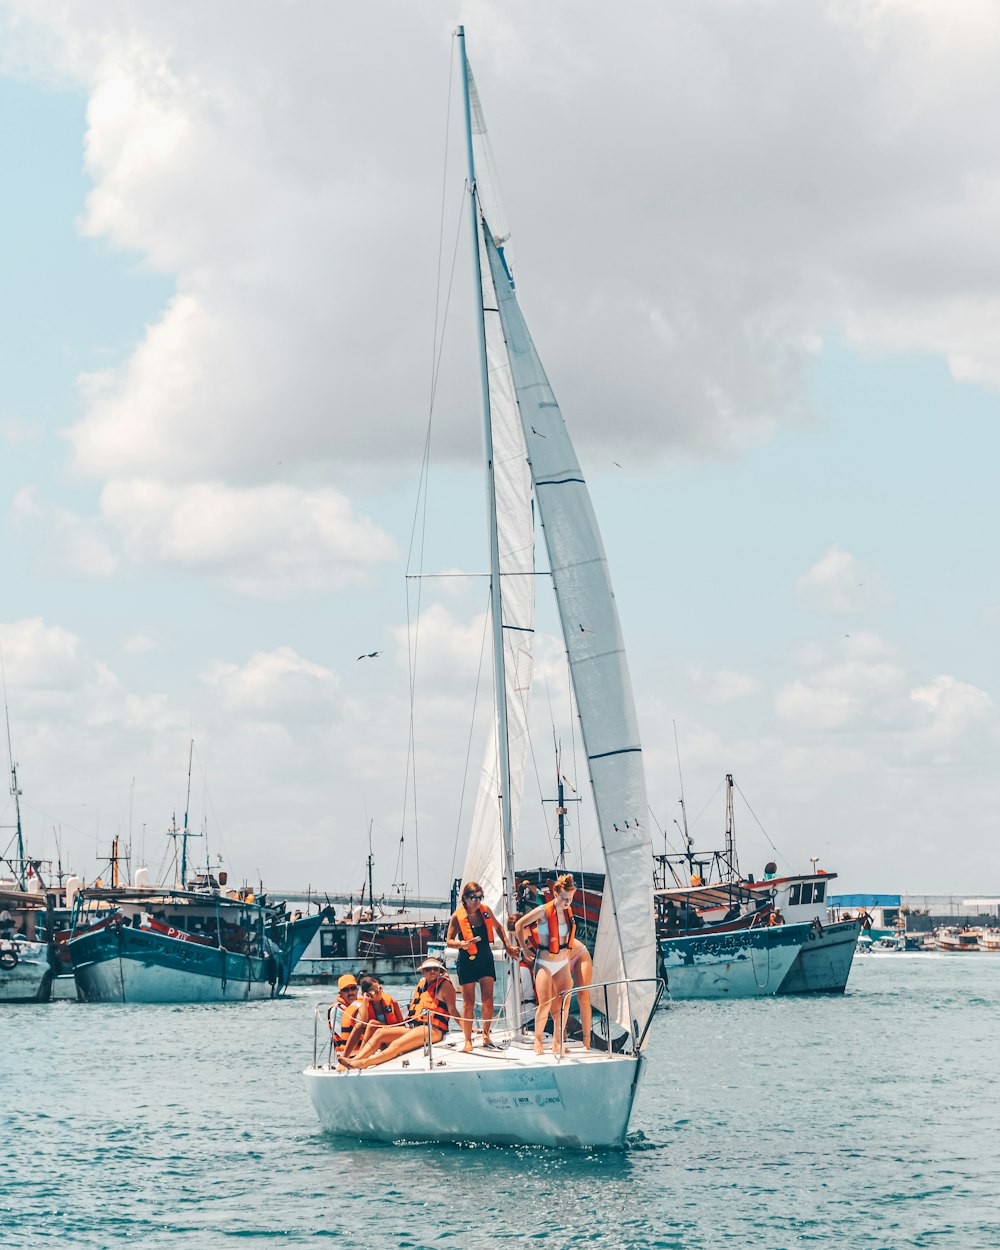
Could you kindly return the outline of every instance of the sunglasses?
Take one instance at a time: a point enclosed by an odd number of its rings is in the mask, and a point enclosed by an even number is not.
[[[466,898],[470,901],[482,901],[485,896],[481,893],[466,894]]]

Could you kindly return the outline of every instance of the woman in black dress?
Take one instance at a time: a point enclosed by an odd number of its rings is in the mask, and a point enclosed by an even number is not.
[[[519,950],[509,940],[504,929],[490,908],[483,904],[483,891],[477,882],[469,881],[463,888],[460,905],[449,922],[446,945],[458,951],[457,973],[462,995],[462,1026],[464,1037],[463,1052],[472,1052],[472,1031],[477,983],[481,992],[484,1048],[495,1049],[491,1036],[494,1007],[493,993],[496,973],[491,943],[501,941],[508,954],[516,958]]]

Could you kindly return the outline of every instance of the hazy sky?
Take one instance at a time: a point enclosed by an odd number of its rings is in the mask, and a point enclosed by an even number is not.
[[[409,571],[482,573],[487,555],[467,237],[458,235],[463,173],[450,31],[464,20],[503,192],[521,303],[579,449],[605,537],[638,699],[653,817],[677,845],[676,724],[693,835],[704,848],[721,842],[724,773],[731,771],[787,867],[839,870],[843,890],[1000,893],[1000,583],[996,478],[1000,442],[1000,9],[990,0],[638,0],[625,8],[583,0],[339,4],[333,0],[136,3],[0,0],[0,138],[3,299],[0,303],[0,633],[28,847],[64,861],[91,878],[117,832],[157,870],[173,812],[184,812],[188,741],[196,741],[191,818],[235,876],[336,889],[360,886],[372,821],[376,881],[442,895],[461,862],[488,713],[489,667],[481,664],[486,586],[481,576],[420,582],[405,580],[431,397],[436,319],[445,334],[433,415],[426,540]],[[563,745],[564,771],[584,787],[553,611],[543,594],[522,864],[552,862],[553,726]],[[744,867],[755,871],[775,852],[741,800],[736,823]],[[592,814],[574,810],[570,866],[599,867]],[[416,635],[415,780],[407,764],[411,701],[407,656]]]

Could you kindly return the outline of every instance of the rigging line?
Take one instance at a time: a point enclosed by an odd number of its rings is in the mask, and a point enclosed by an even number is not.
[[[456,823],[456,833],[451,866],[451,880],[455,880],[455,871],[464,807],[464,802],[468,781],[468,772],[478,704],[478,698],[482,675],[483,660],[490,622],[489,607],[485,615],[479,663],[477,669],[477,678],[474,693],[473,708],[470,723],[460,800]]]
[[[734,781],[734,786],[747,806],[748,809],[764,835],[771,848],[780,859],[791,869],[794,869],[790,862],[776,846],[771,839],[769,835],[740,788],[738,784]]]
[[[410,596],[408,577],[405,582],[408,662],[409,708],[407,759],[401,815],[401,838],[404,834],[408,799],[412,793],[415,866],[417,894],[421,892],[415,737],[415,700],[420,611],[422,602],[422,587],[418,578],[415,613],[416,629]],[[423,568],[426,543],[429,491],[429,468],[437,381],[440,371],[440,358],[443,353],[444,331],[442,326],[441,342],[434,347],[437,358],[433,365],[427,424],[406,565],[407,575],[411,569],[419,530],[418,565]],[[461,223],[460,213],[453,252],[443,320],[446,325],[453,290]]]
[[[543,822],[552,862],[555,863],[554,845],[546,814],[545,801],[535,752],[533,739],[528,718],[526,695],[522,694],[519,686],[517,692],[524,718],[525,731],[539,798],[543,818]],[[555,725],[553,720],[552,727],[555,732]]]
[[[658,832],[663,839],[664,843],[670,847],[671,853],[676,854],[680,853],[668,839],[666,831],[660,824],[656,816],[652,805],[647,804],[648,810],[655,826]]]
[[[436,385],[436,375],[438,364],[438,335],[441,293],[441,276],[443,251],[445,216],[445,208],[448,180],[448,162],[450,146],[450,121],[451,117],[455,59],[455,55],[449,55],[449,74],[444,145],[444,149],[437,263],[436,272],[435,309],[434,315],[431,384],[430,390],[432,406]]]
[[[694,827],[717,796],[725,781],[721,781],[706,803],[696,817],[690,823],[690,829]]]

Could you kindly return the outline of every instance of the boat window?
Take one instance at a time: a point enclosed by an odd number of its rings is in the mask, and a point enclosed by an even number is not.
[[[788,905],[793,906],[798,905],[800,901],[800,884],[791,885],[789,892]]]
[[[800,900],[802,904],[807,904],[813,902],[813,884],[808,882],[801,885],[801,898]]]
[[[825,882],[816,882],[813,887],[813,901],[816,903],[820,903],[824,901],[825,895]]]

